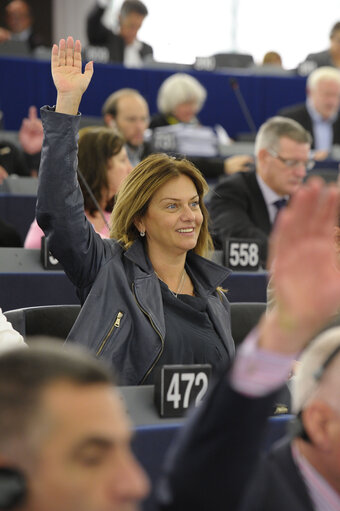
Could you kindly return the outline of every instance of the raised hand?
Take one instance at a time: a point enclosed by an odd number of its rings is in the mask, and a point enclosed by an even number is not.
[[[334,227],[337,223],[339,192],[337,187],[326,187],[320,179],[315,178],[295,194],[289,206],[281,212],[272,237],[271,254],[273,262],[273,278],[276,301],[276,306],[263,323],[264,330],[262,346],[283,352],[292,352],[301,350],[308,341],[338,309],[340,304],[340,273],[337,263],[337,253],[334,243]]]
[[[37,110],[35,106],[30,106],[28,114],[28,118],[23,119],[19,132],[19,140],[21,145],[25,152],[32,155],[40,152],[42,147],[43,137],[43,128],[41,120],[37,117]]]
[[[61,39],[58,46],[53,44],[51,62],[52,77],[58,93],[57,100],[56,111],[58,112],[76,115],[77,113],[81,98],[90,83],[93,73],[93,62],[87,63],[83,74],[82,72],[81,47],[79,39],[74,42],[73,37],[68,37],[67,40]]]

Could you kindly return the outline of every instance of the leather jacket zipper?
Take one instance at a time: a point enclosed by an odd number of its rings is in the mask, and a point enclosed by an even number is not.
[[[160,358],[164,350],[164,339],[163,337],[155,325],[152,319],[149,314],[145,311],[139,303],[136,296],[134,287],[134,283],[132,283],[132,291],[136,302],[140,310],[146,315],[149,320],[152,327],[158,335],[161,341],[161,349],[159,353],[155,359],[152,364],[143,377],[139,384],[143,384],[146,379],[152,371]]]
[[[105,346],[108,339],[115,328],[119,328],[121,319],[123,316],[123,312],[119,311],[117,315],[114,323],[110,329],[108,333],[105,337],[100,346],[97,352],[96,351],[96,356],[99,356],[103,350]]]

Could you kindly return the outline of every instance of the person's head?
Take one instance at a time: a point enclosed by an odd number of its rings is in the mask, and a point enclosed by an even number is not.
[[[138,501],[148,492],[148,482],[144,473],[134,458],[130,449],[130,425],[119,397],[114,387],[110,373],[88,354],[74,347],[67,349],[59,344],[45,339],[43,343],[32,345],[29,349],[17,348],[0,355],[0,479],[7,467],[22,474],[26,482],[26,492],[23,502],[11,509],[35,511],[123,511],[136,509]]]
[[[262,64],[265,65],[269,65],[273,66],[282,67],[282,59],[279,53],[278,53],[274,51],[269,51],[264,55]]]
[[[330,52],[332,56],[336,58],[340,58],[340,22],[336,22],[333,26],[330,32]]]
[[[140,93],[134,89],[125,88],[117,91],[110,95],[106,100],[102,108],[102,112],[105,124],[110,127],[116,128],[121,134],[127,143],[133,147],[138,147],[143,143],[145,130],[147,129],[149,122],[149,113],[148,104]]]
[[[185,159],[176,159],[164,154],[155,154],[148,157],[138,164],[124,182],[117,196],[117,200],[112,215],[111,237],[117,239],[125,249],[129,248],[141,233],[145,233],[145,238],[148,249],[157,247],[158,252],[180,254],[192,250],[200,255],[205,255],[212,247],[208,227],[208,215],[203,198],[208,189],[205,179],[192,163]]]
[[[311,164],[309,156],[311,143],[311,136],[300,124],[293,120],[287,118],[276,116],[265,122],[260,128],[256,137],[255,144],[256,168],[257,173],[270,188],[280,196],[291,195],[296,192],[306,175],[306,170]]]
[[[308,76],[306,85],[307,87],[307,94],[315,109],[325,120],[337,114],[340,106],[340,72],[338,69],[328,66],[324,66],[316,69]]]
[[[31,11],[28,3],[22,0],[11,0],[6,7],[5,11],[6,23],[9,30],[14,33],[19,33],[31,27],[33,20]]]
[[[339,393],[340,381],[340,327],[335,327],[325,331],[316,338],[305,351],[302,356],[293,383],[293,410],[301,418],[304,441],[299,438],[299,444],[304,454],[315,467],[339,493],[340,489],[340,397]]]
[[[166,115],[173,115],[180,122],[189,123],[201,109],[206,99],[207,93],[204,87],[193,77],[184,73],[177,73],[172,75],[163,82],[158,92],[157,103],[158,111]]]
[[[141,1],[137,0],[125,0],[120,10],[119,19],[119,32],[124,41],[126,45],[132,44],[137,37],[137,34],[142,25],[143,22],[148,13],[146,6]]]
[[[78,153],[78,167],[88,184],[98,202],[104,209],[118,191],[122,182],[132,169],[131,163],[128,158],[124,144],[124,139],[113,130],[108,127],[86,127],[80,130],[79,134]],[[84,206],[86,211],[93,215],[97,209],[81,179],[80,184],[84,198]]]

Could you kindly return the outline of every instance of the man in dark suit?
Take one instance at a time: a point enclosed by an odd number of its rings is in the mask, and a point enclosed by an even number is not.
[[[296,191],[299,187],[306,174],[306,169],[312,166],[309,156],[311,137],[307,131],[294,121],[275,116],[262,125],[256,138],[255,147],[256,167],[254,171],[239,173],[229,176],[221,181],[213,192],[209,207],[212,221],[212,232],[216,248],[221,249],[226,238],[258,239],[260,247],[260,257],[263,267],[266,263],[268,237],[279,210]]]
[[[119,29],[117,34],[103,25],[102,20],[105,10],[107,4],[106,0],[99,0],[90,13],[87,20],[87,33],[90,44],[97,46],[104,46],[108,48],[111,61],[118,62],[130,67],[141,67],[146,59],[152,59],[153,55],[153,50],[151,46],[137,39],[137,34],[144,20],[148,13],[146,6],[139,0],[125,0],[120,10],[119,17]]]
[[[340,71],[332,67],[325,66],[317,69],[309,75],[306,86],[307,94],[306,103],[294,105],[280,110],[278,114],[295,120],[301,124],[312,136],[312,148],[316,150],[316,156],[319,160],[325,158],[335,144],[340,144],[340,118],[339,114],[340,102]]]
[[[240,345],[234,364],[228,375],[223,375],[184,427],[172,453],[169,457],[159,489],[159,499],[162,511],[289,511],[334,511],[340,509],[340,403],[338,390],[340,382],[340,327],[328,330],[310,345],[302,356],[293,387],[293,403],[299,418],[294,435],[286,438],[267,455],[260,452],[273,395],[287,377],[293,360],[309,342],[313,335],[334,311],[334,305],[340,299],[331,296],[335,290],[332,278],[340,279],[340,273],[335,269],[336,251],[332,241],[332,229],[336,219],[336,208],[332,219],[327,212],[330,196],[313,193],[322,190],[321,182],[315,181],[301,188],[278,220],[278,227],[272,241],[272,256],[276,262],[273,270],[277,296],[276,308],[267,313],[256,330]]]

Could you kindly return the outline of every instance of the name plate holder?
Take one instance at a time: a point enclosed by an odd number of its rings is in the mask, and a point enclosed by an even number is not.
[[[235,271],[258,271],[260,264],[260,249],[258,240],[254,239],[227,238],[224,242],[224,265]]]
[[[198,406],[205,395],[207,391],[211,375],[211,365],[207,364],[195,364],[191,365],[164,365],[160,370],[156,378],[154,398],[156,407],[160,416],[165,418],[178,417],[183,417],[187,412],[190,406]]]

